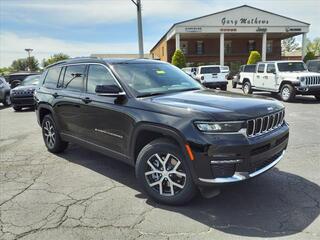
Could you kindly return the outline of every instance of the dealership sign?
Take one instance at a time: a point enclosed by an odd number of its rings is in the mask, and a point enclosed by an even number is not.
[[[269,20],[263,19],[257,18],[259,17],[251,18],[243,17],[236,19],[229,18],[223,17],[221,20],[222,25],[232,25],[237,26],[238,24],[245,25],[265,25],[269,24]]]

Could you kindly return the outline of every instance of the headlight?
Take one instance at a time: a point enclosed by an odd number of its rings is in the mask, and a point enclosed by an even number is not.
[[[241,129],[245,127],[244,124],[245,123],[240,121],[234,122],[210,122],[198,121],[194,123],[196,124],[195,125],[198,129],[199,130],[203,132],[210,132],[214,133],[225,132],[237,132]]]

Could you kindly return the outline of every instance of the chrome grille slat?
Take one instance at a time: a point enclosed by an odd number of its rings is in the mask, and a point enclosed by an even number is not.
[[[267,115],[268,116],[260,117],[255,119],[251,119],[247,121],[247,136],[249,137],[253,137],[261,135],[271,131],[279,127],[283,124],[285,114],[284,110],[281,110],[281,111]]]
[[[306,85],[320,85],[320,77],[318,76],[307,76],[309,77],[305,77],[305,81]]]

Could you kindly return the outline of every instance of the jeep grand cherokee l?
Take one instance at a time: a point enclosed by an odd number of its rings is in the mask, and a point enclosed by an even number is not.
[[[151,60],[136,59],[124,60],[82,58],[63,61],[47,67],[35,95],[38,122],[42,127],[43,138],[48,151],[55,153],[62,152],[68,146],[68,142],[76,143],[125,162],[135,167],[136,175],[144,191],[156,201],[168,204],[183,204],[192,199],[199,188],[218,187],[229,183],[242,181],[256,176],[268,170],[278,163],[283,156],[288,142],[289,129],[284,119],[284,107],[279,101],[255,96],[247,96],[214,90],[204,88],[196,81],[179,69],[167,63]]]

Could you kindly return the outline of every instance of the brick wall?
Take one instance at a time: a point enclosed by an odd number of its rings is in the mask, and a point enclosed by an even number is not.
[[[212,63],[219,63],[220,43],[220,38],[207,38],[205,39],[181,39],[181,41],[188,41],[188,53],[186,54],[186,58],[187,62],[196,64],[201,63],[205,64]],[[231,54],[225,54],[225,61],[226,65],[230,65],[231,62],[237,62],[242,64],[246,63],[247,59],[249,55],[248,48],[248,40],[255,40],[256,44],[256,48],[261,54],[262,44],[262,38],[229,39],[225,35],[225,41],[232,41]],[[167,42],[163,41],[150,53],[154,53],[154,55],[161,59],[161,60],[171,62],[171,60],[175,50],[175,39],[171,39]],[[273,50],[271,53],[267,53],[267,60],[281,60],[281,39],[267,39],[273,41]],[[196,45],[198,40],[204,41],[204,52],[201,56],[196,54]],[[163,46],[166,52],[164,57],[161,53]]]

